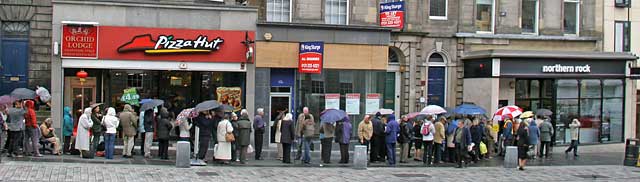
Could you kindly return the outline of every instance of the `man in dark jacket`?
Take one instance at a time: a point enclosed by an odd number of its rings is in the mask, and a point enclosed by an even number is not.
[[[210,111],[203,111],[199,113],[199,114],[194,120],[194,125],[198,127],[199,131],[198,135],[199,139],[198,143],[199,145],[197,154],[197,158],[202,160],[205,159],[207,151],[208,151],[210,141],[212,138],[212,133],[214,125],[214,117]]]
[[[263,121],[264,112],[263,108],[258,108],[257,110],[257,114],[254,118],[253,128],[255,129],[254,136],[255,156],[255,160],[262,160],[261,155],[262,150],[265,127],[266,126],[264,120]]]
[[[238,146],[239,150],[239,157],[241,165],[246,163],[246,158],[248,147],[250,143],[251,126],[251,122],[249,119],[248,111],[244,109],[242,109],[240,117],[238,121],[237,120],[238,130],[238,136],[236,139],[236,145]]]
[[[465,126],[466,125],[470,125],[471,122],[467,119],[466,118],[464,122],[460,121],[458,122],[458,126],[455,131],[454,133],[454,137],[453,141],[455,144],[457,159],[457,168],[461,168],[463,167],[463,163],[464,161],[464,166],[465,168],[468,162],[467,158],[469,150],[469,146],[471,146],[472,142],[472,138],[470,132],[469,127]]]
[[[283,163],[291,164],[291,146],[295,138],[295,132],[292,114],[288,113],[287,113],[281,123],[280,129],[281,133],[281,137],[280,141],[283,147]]]
[[[401,117],[400,128],[400,133],[398,138],[398,142],[400,146],[400,163],[407,163],[408,156],[409,152],[409,143],[412,143],[412,138],[411,134],[412,126],[408,124],[408,120],[405,115]]]
[[[101,137],[103,133],[102,120],[103,115],[102,114],[101,109],[99,105],[96,105],[93,109],[91,115],[91,119],[93,123],[92,127],[91,128],[92,135],[91,146],[91,150],[89,156],[89,158],[93,158],[96,154],[97,149],[99,144],[100,138]]]
[[[373,131],[373,135],[371,143],[370,163],[371,162],[373,163],[378,162],[384,162],[385,158],[385,153],[386,153],[384,145],[385,145],[385,138],[384,125],[382,121],[381,120],[381,114],[376,112],[376,116],[372,119]]]
[[[475,119],[473,122],[473,125],[470,130],[472,138],[472,142],[475,144],[476,144],[473,148],[473,154],[472,159],[474,162],[478,162],[480,159],[480,152],[479,145],[484,135],[484,130],[482,126],[480,125],[479,120]]]
[[[155,114],[154,109],[150,109],[145,111],[144,112],[144,121],[143,123],[145,132],[144,139],[144,157],[147,158],[151,158],[151,153],[150,151],[153,140],[155,130],[154,126],[155,122]],[[94,124],[95,126],[95,121]]]
[[[170,136],[170,132],[173,126],[171,123],[172,117],[170,117],[170,114],[167,109],[163,107],[163,108],[160,109],[160,115],[158,124],[157,129],[157,135],[159,143],[159,148],[158,155],[161,159],[166,160],[168,160],[168,149]]]
[[[324,137],[325,138],[321,139],[321,158],[322,162],[326,164],[330,164],[331,153],[332,149],[332,142],[335,136],[335,130],[336,126],[333,124],[326,123],[322,123],[321,126],[320,133],[324,133]]]

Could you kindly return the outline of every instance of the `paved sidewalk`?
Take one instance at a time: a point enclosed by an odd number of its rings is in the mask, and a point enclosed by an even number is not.
[[[197,167],[185,169],[178,169],[165,166],[102,164],[74,164],[52,163],[22,162],[7,162],[0,165],[0,181],[66,181],[91,182],[95,181],[134,182],[150,181],[154,182],[173,181],[270,181],[305,181],[322,182],[351,181],[382,181],[386,182],[401,181],[471,181],[475,182],[490,181],[529,181],[542,182],[565,181],[592,181],[596,180],[611,181],[640,181],[640,168],[617,166],[562,166],[528,167],[525,172],[514,169],[507,169],[499,167],[481,167],[460,169],[446,168],[373,168],[366,170],[356,170],[348,168],[306,168],[250,167]]]

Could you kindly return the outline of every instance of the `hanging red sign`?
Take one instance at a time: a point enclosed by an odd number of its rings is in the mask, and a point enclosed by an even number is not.
[[[323,61],[324,43],[322,42],[300,42],[299,56],[298,69],[298,73],[302,73],[321,74]]]
[[[75,25],[67,24],[63,26],[62,30],[61,51],[61,58],[83,58],[96,59],[98,50],[98,27],[91,25]]]
[[[402,1],[398,1],[400,2],[396,2],[384,3],[380,4],[380,26],[384,27],[388,27],[402,29],[404,24],[404,2]]]

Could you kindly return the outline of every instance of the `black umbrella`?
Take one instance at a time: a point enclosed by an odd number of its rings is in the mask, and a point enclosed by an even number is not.
[[[145,111],[161,105],[165,103],[163,102],[165,101],[157,99],[153,99],[153,100],[146,102],[142,105],[140,109],[141,111]]]
[[[202,102],[198,104],[197,104],[195,108],[196,112],[206,111],[209,110],[216,109],[222,106],[218,101],[214,100],[209,100],[207,101]]]
[[[235,109],[234,107],[226,104],[222,104],[220,107],[222,110],[227,111],[234,111]]]
[[[24,88],[17,88],[13,90],[10,95],[14,98],[19,100],[30,99],[35,99],[36,95],[36,92],[30,89]]]
[[[543,116],[549,116],[553,114],[553,112],[548,109],[539,109],[536,111],[536,115]]]

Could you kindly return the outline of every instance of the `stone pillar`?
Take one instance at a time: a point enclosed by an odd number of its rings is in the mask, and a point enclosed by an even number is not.
[[[415,112],[416,110],[416,78],[417,64],[416,66],[417,61],[417,57],[416,52],[417,54],[416,47],[416,43],[412,42],[409,47],[410,47],[409,68],[409,96],[408,100],[409,104],[409,110],[407,113]]]

